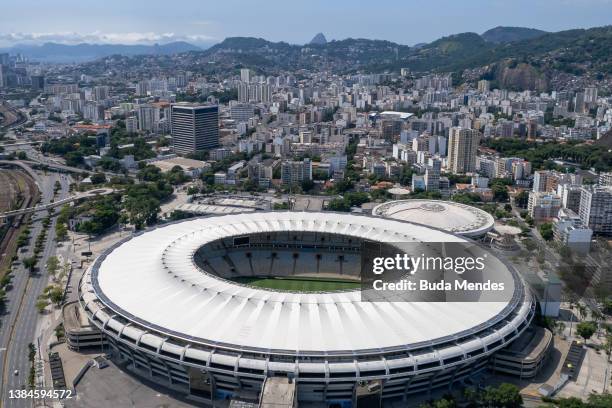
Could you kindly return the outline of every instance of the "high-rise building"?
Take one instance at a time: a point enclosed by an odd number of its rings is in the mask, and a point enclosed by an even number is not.
[[[579,212],[580,218],[583,224],[587,226],[593,230],[594,234],[607,235],[612,235],[612,187],[608,186],[604,187],[600,186],[590,186],[582,188]]]
[[[243,103],[249,102],[249,84],[245,82],[240,82],[237,87],[238,95],[238,101],[241,102],[245,102]]]
[[[533,192],[550,192],[556,190],[559,180],[558,174],[553,171],[534,171],[533,188]]]
[[[593,87],[586,87],[584,91],[584,100],[587,105],[592,105],[596,104],[598,96],[598,92],[597,88]]]
[[[598,184],[601,186],[612,186],[612,172],[602,172],[599,176],[598,180]]]
[[[553,226],[553,235],[555,240],[562,243],[574,251],[582,255],[588,254],[590,247],[593,231],[584,225],[583,224],[579,216],[573,211],[569,209],[561,209],[558,214]]]
[[[138,121],[138,126],[139,130],[143,131],[147,131],[151,132],[154,128],[154,108],[149,104],[141,104],[143,105],[138,105],[137,109]]]
[[[150,89],[150,86],[149,81],[145,80],[137,83],[136,90],[136,95],[141,96],[145,96],[149,93]]]
[[[31,86],[32,90],[36,91],[40,91],[44,90],[45,84],[45,79],[44,75],[31,75],[30,80],[31,82]]]
[[[237,122],[248,122],[251,117],[255,116],[255,110],[253,105],[246,103],[234,103],[230,108],[230,117]]]
[[[218,106],[214,105],[210,106],[202,106],[183,103],[172,104],[171,121],[171,128],[175,153],[188,154],[218,146],[219,142],[219,111]]]
[[[289,185],[300,184],[306,180],[312,180],[312,164],[310,159],[306,158],[301,161],[284,161],[281,166],[281,177],[283,185]]]
[[[427,191],[439,191],[440,187],[440,181],[441,161],[435,158],[431,158],[428,160],[428,164],[426,168],[424,177],[425,189]]]
[[[489,178],[493,178],[496,177],[496,168],[498,167],[497,162],[498,159],[493,159],[482,157],[480,157],[478,161],[478,166],[480,174],[484,175]]]
[[[251,82],[250,81],[250,69],[246,69],[244,68],[240,70],[241,81],[247,83]]]
[[[131,116],[126,118],[125,122],[127,134],[133,134],[137,132],[138,128],[138,121],[136,116]]]
[[[528,207],[529,214],[533,219],[534,221],[538,222],[551,219],[556,217],[561,207],[561,198],[554,193],[542,192],[530,192],[529,196]]]
[[[528,120],[527,129],[527,138],[531,140],[532,140],[536,139],[538,126],[537,120],[533,119]]]
[[[574,112],[579,113],[584,113],[585,111],[585,93],[583,92],[577,92],[574,98]]]
[[[459,127],[452,127],[450,133],[448,147],[448,169],[454,173],[461,173],[474,172],[476,168],[476,163],[477,151],[480,140],[480,135],[478,131],[473,129],[466,129]]]
[[[562,207],[574,211],[577,215],[579,212],[581,197],[582,190],[580,186],[574,185],[567,183],[560,183],[557,188],[557,194],[562,198]]]
[[[108,99],[109,95],[109,86],[97,86],[93,88],[94,100],[98,101],[102,101]]]
[[[487,80],[483,80],[485,79],[478,81],[478,91],[483,93],[488,92],[489,92],[490,88],[490,82]]]

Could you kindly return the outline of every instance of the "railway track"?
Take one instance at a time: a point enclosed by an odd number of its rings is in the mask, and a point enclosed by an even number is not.
[[[23,198],[19,206],[20,209],[27,208],[35,203],[38,199],[39,194],[38,189],[35,183],[31,178],[21,171],[10,170],[2,171],[3,176],[0,179],[0,183],[4,184],[9,183],[13,186],[17,186],[18,192],[22,194]],[[11,260],[9,255],[12,254],[16,246],[16,238],[21,231],[20,227],[25,220],[30,216],[28,215],[22,215],[12,218],[6,228],[6,232],[3,237],[0,237],[0,255],[2,255],[0,261],[0,275],[2,275],[10,264]],[[0,188],[3,191],[8,191],[8,186],[2,185]]]

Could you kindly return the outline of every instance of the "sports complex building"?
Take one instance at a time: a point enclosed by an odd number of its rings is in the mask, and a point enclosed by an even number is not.
[[[355,407],[360,399],[406,399],[415,394],[457,385],[487,368],[493,354],[506,348],[528,328],[535,312],[535,303],[515,269],[493,256],[494,275],[512,284],[511,300],[496,302],[362,302],[360,295],[360,247],[362,242],[465,242],[468,238],[431,227],[388,218],[327,212],[279,212],[265,211],[191,219],[161,226],[130,237],[105,251],[91,266],[80,281],[80,304],[90,322],[102,332],[115,361],[130,371],[203,401],[239,398],[261,402],[264,397],[286,401],[316,401],[333,406]]]
[[[494,218],[487,212],[475,207],[451,201],[420,199],[410,199],[385,202],[373,208],[372,214],[378,216],[431,226],[442,230],[474,239],[481,237],[494,228]]]

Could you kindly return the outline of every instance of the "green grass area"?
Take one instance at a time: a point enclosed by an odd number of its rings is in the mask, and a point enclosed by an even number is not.
[[[277,278],[263,277],[240,277],[232,280],[238,283],[244,284],[260,288],[289,291],[302,292],[319,292],[343,290],[353,290],[361,288],[361,283],[354,281],[328,278],[290,277]]]

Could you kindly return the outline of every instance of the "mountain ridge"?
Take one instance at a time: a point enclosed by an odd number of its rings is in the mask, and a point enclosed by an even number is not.
[[[201,51],[201,48],[184,41],[176,41],[163,44],[154,44],[150,45],[140,44],[129,45],[123,44],[102,44],[82,43],[70,45],[52,42],[48,42],[38,45],[17,44],[11,47],[0,50],[0,52],[8,52],[11,54],[21,54],[33,60],[59,62],[77,62],[100,58],[118,54],[128,56],[154,54],[160,55],[173,54],[194,51]]]
[[[541,36],[549,32],[532,28],[508,26],[498,26],[488,30],[481,34],[481,37],[486,41],[499,44],[531,39]]]

